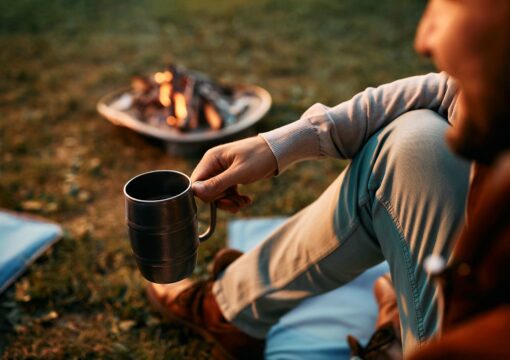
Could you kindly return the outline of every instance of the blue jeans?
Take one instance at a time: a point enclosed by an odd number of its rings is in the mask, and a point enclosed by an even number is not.
[[[457,231],[464,221],[465,204],[469,185],[469,163],[454,156],[445,145],[444,133],[448,126],[447,122],[437,114],[428,110],[418,110],[403,115],[379,131],[370,139],[352,162],[316,201],[292,217],[274,232],[261,244],[228,267],[221,279],[215,282],[213,291],[224,316],[244,331],[256,337],[264,337],[283,315],[298,305],[305,298],[324,293],[347,283],[369,268],[385,260],[389,263],[392,279],[397,293],[405,354],[431,337],[438,329],[437,287],[423,268],[424,261],[429,254],[438,254],[449,259]]]

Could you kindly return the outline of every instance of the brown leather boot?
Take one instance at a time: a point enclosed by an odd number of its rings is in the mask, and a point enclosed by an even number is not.
[[[385,274],[377,279],[374,285],[374,295],[379,308],[378,317],[376,323],[376,330],[366,346],[362,346],[358,340],[354,337],[349,335],[347,340],[351,350],[351,359],[378,360],[398,360],[403,359],[400,329],[400,325],[396,294],[391,281],[389,274]]]
[[[227,266],[241,256],[241,252],[231,249],[222,249],[214,258],[213,275],[210,279],[195,282],[187,279],[174,284],[163,285],[151,283],[147,288],[147,296],[152,306],[169,322],[183,325],[210,341],[214,342],[213,355],[216,359],[262,359],[266,341],[254,338],[244,333],[224,318],[212,292],[213,282]]]
[[[389,274],[385,274],[377,279],[374,285],[374,294],[379,310],[378,317],[376,323],[376,329],[384,326],[387,324],[391,324],[396,337],[400,341],[401,337],[400,328],[400,321],[399,317],[396,293]]]

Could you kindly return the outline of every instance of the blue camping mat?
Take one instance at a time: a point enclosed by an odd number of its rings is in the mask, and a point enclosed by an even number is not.
[[[283,316],[278,323],[273,326],[267,335],[265,355],[265,359],[286,359],[290,360],[307,359],[321,360],[334,359],[350,359],[350,351],[346,339],[347,335],[351,334],[366,343],[374,331],[378,310],[372,290],[375,279],[389,271],[389,265],[385,262],[368,270],[349,283],[330,292],[304,300],[301,304]],[[231,221],[228,225],[228,246],[244,252],[249,251],[285,221],[285,218],[273,218],[246,219]]]
[[[31,217],[11,212],[0,211],[0,294],[6,289],[23,273],[32,262],[61,237],[62,233],[62,229],[58,225]]]

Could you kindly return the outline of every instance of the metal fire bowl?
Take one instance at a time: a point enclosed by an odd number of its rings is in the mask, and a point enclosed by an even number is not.
[[[197,155],[215,145],[239,138],[247,134],[252,126],[262,119],[271,106],[271,96],[265,89],[252,85],[240,85],[234,88],[233,96],[234,100],[233,106],[244,105],[248,107],[241,113],[235,123],[218,130],[204,129],[185,132],[169,127],[158,127],[147,123],[137,117],[137,112],[131,109],[132,95],[129,88],[123,88],[108,94],[100,99],[97,105],[98,112],[108,120],[118,126],[123,126],[143,135],[162,140],[170,154],[177,155]]]

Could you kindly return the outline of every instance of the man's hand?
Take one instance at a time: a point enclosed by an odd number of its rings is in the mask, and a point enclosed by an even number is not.
[[[273,176],[277,171],[277,162],[271,150],[263,138],[258,136],[215,147],[207,151],[191,175],[193,183],[192,188],[195,195],[206,202],[217,200],[217,207],[234,213],[252,202],[248,196],[239,194],[237,184],[249,184],[261,179]]]

